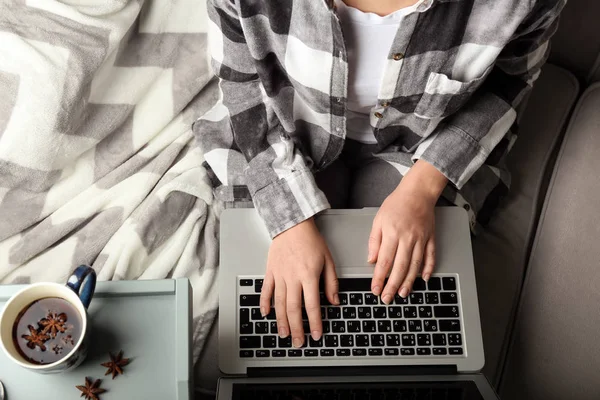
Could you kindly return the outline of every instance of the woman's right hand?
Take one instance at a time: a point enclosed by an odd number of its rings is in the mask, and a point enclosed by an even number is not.
[[[297,348],[302,346],[305,338],[303,329],[302,314],[302,295],[304,295],[304,301],[313,340],[319,340],[322,336],[322,326],[320,306],[319,279],[323,271],[325,292],[330,304],[339,305],[338,286],[338,281],[333,260],[328,248],[313,219],[311,218],[293,227],[274,238],[269,251],[266,273],[263,283],[260,304],[261,314],[265,317],[270,311],[273,294],[279,336],[285,338],[291,334],[293,346]]]

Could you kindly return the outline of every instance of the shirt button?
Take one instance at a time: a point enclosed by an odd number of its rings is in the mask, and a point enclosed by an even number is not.
[[[375,112],[374,115],[375,117],[379,119],[383,118],[383,114],[379,112]]]
[[[402,60],[404,58],[404,54],[402,53],[397,53],[393,54],[393,59],[397,61]]]
[[[469,204],[465,204],[463,207],[466,211],[470,211],[471,208]]]
[[[381,102],[381,106],[386,108],[390,106],[390,102],[386,101],[382,101],[384,102]]]

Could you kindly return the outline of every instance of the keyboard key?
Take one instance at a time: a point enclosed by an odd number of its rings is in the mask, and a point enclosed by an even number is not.
[[[365,304],[368,305],[377,305],[378,303],[378,297],[371,293],[366,293],[364,296]]]
[[[240,334],[244,335],[253,334],[253,323],[244,323],[240,324]]]
[[[435,308],[434,306],[435,317],[438,318],[458,318],[459,316],[459,311],[458,306],[436,306]]]
[[[311,331],[310,329],[310,325],[308,321],[306,320],[304,320],[303,323],[303,332],[306,333],[310,332]]]
[[[431,346],[431,338],[429,334],[418,334],[417,337],[417,342],[418,346]]]
[[[242,323],[246,323],[250,322],[250,309],[248,308],[241,308],[240,311],[240,324]]]
[[[336,335],[325,335],[325,346],[329,348],[336,347],[338,347],[338,336]]]
[[[395,319],[400,318],[402,318],[402,311],[401,307],[395,307],[391,306],[393,307],[389,307],[388,312],[389,318]]]
[[[434,346],[446,346],[447,342],[446,341],[446,335],[444,334],[433,334],[433,342]]]
[[[251,311],[251,319],[254,320],[262,320],[264,319],[261,314],[259,308],[252,308]]]
[[[252,350],[241,350],[239,354],[240,354],[240,358],[250,358],[254,357],[254,351]]]
[[[345,333],[346,331],[345,321],[332,321],[332,326],[331,328],[333,333]]]
[[[260,295],[240,295],[240,306],[243,307],[254,307],[252,306],[258,307],[260,304]]]
[[[269,327],[268,322],[257,322],[255,325],[257,335],[258,334],[266,334],[268,333],[268,329]]]
[[[452,355],[462,355],[463,353],[463,349],[461,348],[450,348],[449,350],[449,354]]]
[[[321,314],[321,318],[322,320],[326,319],[326,309],[325,307],[321,307],[320,310]]]
[[[253,284],[253,280],[251,279],[242,279],[238,282],[240,282],[240,286],[252,286]]]
[[[302,345],[301,348],[307,348],[308,346],[310,336],[309,335],[305,335],[305,340],[304,340]]]
[[[408,323],[408,328],[409,332],[422,332],[423,328],[422,329],[422,324],[420,320],[409,320]]]
[[[305,349],[304,352],[304,356],[309,357],[317,357],[319,353],[320,352],[316,349]]]
[[[416,342],[415,341],[415,335],[413,334],[403,334],[402,336],[401,334],[402,341],[402,345],[407,347],[411,346],[415,346]]]
[[[410,303],[414,305],[417,305],[424,304],[424,297],[423,293],[411,293],[409,297],[410,299]]]
[[[260,348],[261,346],[261,337],[259,336],[240,336],[239,343],[240,343],[240,347],[241,349],[245,349]]]
[[[418,308],[419,312],[419,317],[422,318],[432,318],[433,314],[432,311],[432,307],[428,306],[421,306]]]
[[[263,358],[270,357],[270,351],[268,350],[257,350],[256,352],[256,356],[259,358]]]
[[[356,348],[352,349],[352,355],[355,356],[366,356],[367,354],[367,350],[363,348]]]
[[[266,317],[267,319],[268,320],[272,321],[276,320],[276,316],[275,309],[273,306],[270,310],[269,315],[268,313]]]
[[[347,293],[339,293],[339,297],[340,303],[341,306],[348,305],[348,297]]]
[[[439,302],[439,297],[438,293],[433,293],[429,292],[425,294],[425,303],[428,304],[438,304]]]
[[[278,347],[281,348],[291,348],[292,346],[292,340],[291,336],[289,336],[285,338],[278,338]]]
[[[455,292],[443,292],[440,294],[440,298],[441,304],[457,304],[458,300],[457,296]]]
[[[262,289],[263,283],[263,279],[256,279],[255,282],[255,293],[260,293]]]
[[[447,349],[445,348],[433,348],[433,354],[436,355],[447,355]]]
[[[272,352],[272,356],[275,357],[285,357],[286,353],[286,351],[284,350],[273,350]]]
[[[320,351],[320,355],[323,357],[329,357],[334,356],[335,353],[333,349],[321,349]]]
[[[311,337],[309,337],[309,347],[314,348],[318,348],[323,347],[323,337],[322,337],[317,341],[316,341]]]
[[[331,332],[331,328],[330,321],[322,321],[323,332],[324,334],[329,333]]]
[[[378,328],[378,332],[391,332],[392,330],[391,325],[391,321],[387,320],[379,320],[377,323]]]
[[[440,320],[439,323],[439,328],[440,332],[459,332],[461,329],[459,320]]]
[[[438,277],[431,277],[428,282],[427,287],[428,285],[428,290],[433,291],[440,291],[442,287],[441,283],[441,279]]]
[[[371,284],[372,278],[339,278],[339,292],[371,292]]]
[[[270,333],[273,334],[278,334],[277,322],[270,322]]]
[[[404,356],[411,356],[415,355],[415,349],[411,348],[402,348],[401,351],[401,355]]]
[[[350,349],[337,349],[336,352],[336,354],[338,357],[343,356],[350,356]]]
[[[421,355],[422,356],[427,355],[431,355],[431,349],[429,348],[417,348],[417,355]]]
[[[417,318],[417,307],[411,306],[406,306],[403,308],[404,318],[410,319],[411,318]]]
[[[366,333],[369,333],[376,332],[376,325],[375,321],[369,320],[371,321],[362,321],[362,331]]]
[[[352,305],[362,305],[363,303],[363,294],[361,293],[350,293],[349,298],[349,303]]]
[[[263,336],[263,348],[273,348],[277,347],[277,337],[275,336]]]
[[[461,334],[448,334],[448,344],[451,346],[458,346],[462,345],[462,338]]]
[[[368,351],[369,356],[382,356],[383,354],[383,350],[379,348],[369,348]]]
[[[396,334],[387,334],[386,337],[386,343],[388,347],[400,347],[400,336]]]
[[[424,322],[423,320],[424,330],[426,332],[437,332],[438,330],[437,320],[425,320]]]
[[[385,347],[384,335],[380,335],[378,334],[376,335],[371,335],[371,346],[376,347]]]
[[[292,349],[294,350],[288,350],[288,357],[301,357],[302,355],[302,350],[296,349]]]
[[[360,319],[370,319],[372,316],[371,312],[371,307],[358,307],[358,315]]]
[[[384,351],[386,356],[398,356],[399,354],[399,350],[396,348],[385,348]]]
[[[443,279],[442,277],[443,289],[447,291],[452,291],[456,290],[456,281],[454,277],[444,277]]]
[[[331,307],[331,306],[327,308],[327,319],[331,320],[336,319],[341,319],[341,311],[340,307]]]
[[[407,298],[403,298],[397,294],[394,297],[394,304],[399,305],[409,304],[408,303],[408,296]]]
[[[426,289],[426,282],[421,278],[419,277],[418,276],[414,282],[412,290],[415,291],[425,291]]]
[[[361,332],[361,321],[355,320],[353,321],[348,321],[347,324],[347,331],[350,333],[356,333]]]
[[[373,317],[379,319],[387,318],[386,307],[373,307]]]
[[[362,334],[364,335],[355,335],[355,340],[356,346],[361,347],[368,347],[369,345],[369,337],[370,336]]]
[[[396,332],[406,332],[408,331],[406,321],[404,320],[394,320],[393,323],[393,331]]]
[[[340,341],[341,347],[354,347],[354,336],[352,335],[340,335]]]
[[[356,319],[357,317],[356,307],[344,307],[343,310],[343,315],[344,319]]]

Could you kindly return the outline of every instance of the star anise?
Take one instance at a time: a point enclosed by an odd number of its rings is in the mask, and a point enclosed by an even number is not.
[[[100,364],[108,369],[104,376],[112,374],[112,380],[119,374],[123,375],[123,371],[122,367],[128,365],[130,360],[127,358],[123,358],[123,352],[122,350],[115,356],[111,353],[109,353],[111,360],[110,362]]]
[[[28,341],[27,346],[31,349],[35,349],[36,346],[40,348],[41,351],[46,351],[46,347],[44,343],[50,339],[50,336],[46,334],[35,329],[32,325],[28,325],[28,328],[31,334],[27,335],[21,335],[22,338]]]
[[[45,319],[40,320],[39,325],[43,328],[41,332],[45,334],[49,332],[51,337],[55,338],[58,332],[64,333],[66,331],[65,322],[67,321],[67,317],[65,313],[58,314],[50,312]]]
[[[85,380],[85,386],[75,386],[82,392],[80,397],[85,397],[86,400],[99,400],[99,395],[106,392],[106,390],[100,388],[101,380],[95,380],[93,383],[90,378],[86,377]]]
[[[74,345],[74,341],[72,337],[72,335],[68,335],[62,338],[62,342],[66,345],[70,345],[69,344],[73,346]]]

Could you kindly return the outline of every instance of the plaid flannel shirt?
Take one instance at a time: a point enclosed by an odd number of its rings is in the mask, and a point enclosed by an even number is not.
[[[253,200],[272,237],[329,207],[328,201],[315,182],[313,173],[327,167],[340,155],[345,142],[348,65],[342,29],[335,10],[334,0],[208,0],[209,21],[209,43],[213,68],[220,81],[221,97],[215,107],[193,125],[204,152],[206,165],[215,187],[216,198],[228,202]],[[557,27],[559,14],[567,0],[429,0],[427,11],[408,15],[394,38],[385,67],[377,102],[372,109],[370,120],[378,145],[376,156],[390,163],[404,175],[418,158],[429,162],[445,175],[450,182],[442,196],[470,212],[472,229],[488,220],[491,212],[508,189],[511,180],[504,160],[515,139],[518,112],[549,54],[549,40]]]

